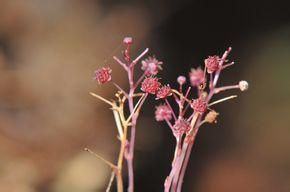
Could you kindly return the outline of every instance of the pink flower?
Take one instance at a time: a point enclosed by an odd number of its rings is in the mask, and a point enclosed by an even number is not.
[[[193,101],[191,105],[191,106],[194,110],[196,112],[202,113],[206,111],[207,109],[207,105],[206,101],[202,100],[204,99],[199,98],[194,100]]]
[[[173,130],[174,134],[182,135],[183,134],[189,131],[190,129],[190,123],[183,118],[179,118],[175,123],[173,127]]]
[[[129,45],[133,43],[133,41],[132,37],[126,37],[123,39],[123,43],[127,45]]]
[[[163,104],[160,105],[156,107],[155,116],[156,121],[158,121],[171,120],[172,116],[172,114],[171,110],[167,105]]]
[[[172,95],[171,89],[169,85],[166,85],[162,87],[158,90],[156,97],[157,95],[157,99],[163,99],[167,97]]]
[[[204,60],[206,68],[207,68],[207,72],[210,73],[212,73],[218,70],[220,66],[219,67],[219,63],[221,59],[220,60],[219,56],[209,56],[208,58]]]
[[[177,78],[177,82],[181,85],[183,85],[186,81],[186,77],[182,76],[180,76]]]
[[[192,68],[190,74],[189,72],[190,81],[192,86],[197,86],[201,85],[204,81],[205,80],[204,77],[204,71],[199,67],[196,69]]]
[[[111,74],[112,70],[108,67],[104,67],[95,71],[95,78],[98,82],[99,84],[103,84],[107,82],[111,81]]]
[[[141,85],[141,90],[147,93],[154,94],[156,94],[159,89],[161,85],[161,84],[158,80],[158,78],[152,77],[146,77],[143,81]]]
[[[148,57],[148,58],[142,61],[142,65],[141,69],[144,71],[147,76],[154,75],[156,75],[160,69],[161,71],[162,69],[161,64],[164,62],[159,61],[154,57]]]

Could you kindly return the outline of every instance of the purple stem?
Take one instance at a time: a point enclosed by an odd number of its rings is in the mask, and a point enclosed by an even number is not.
[[[134,190],[134,169],[133,165],[134,153],[135,140],[136,130],[136,125],[139,114],[138,112],[132,115],[131,126],[130,142],[129,143],[128,155],[126,156],[128,167],[128,177],[129,182],[128,187],[128,192],[133,192]],[[134,84],[134,68],[136,63],[147,53],[149,49],[147,48],[134,60],[130,63],[128,65],[128,71],[127,69],[128,74],[128,78],[130,87],[128,98],[129,109],[131,114],[134,113],[134,92],[136,88],[137,84]],[[143,104],[148,94],[146,94],[142,103]]]

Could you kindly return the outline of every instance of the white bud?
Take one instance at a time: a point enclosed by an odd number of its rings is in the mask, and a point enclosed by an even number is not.
[[[186,77],[182,76],[180,76],[177,78],[177,82],[181,85],[183,85],[186,81]]]
[[[248,90],[249,86],[248,82],[243,80],[239,82],[239,87],[241,91],[245,91]]]
[[[126,44],[132,44],[133,40],[132,37],[126,37],[123,39],[123,43]]]

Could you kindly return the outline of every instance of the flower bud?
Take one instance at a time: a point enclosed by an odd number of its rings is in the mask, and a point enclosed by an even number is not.
[[[245,91],[248,90],[249,86],[247,81],[246,81],[243,80],[239,82],[239,87],[241,91]]]
[[[181,85],[183,85],[186,81],[186,77],[182,76],[180,76],[177,78],[177,82]]]
[[[129,45],[133,43],[133,41],[132,37],[126,37],[123,39],[123,43],[127,45]]]

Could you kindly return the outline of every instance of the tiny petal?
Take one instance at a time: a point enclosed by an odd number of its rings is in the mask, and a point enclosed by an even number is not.
[[[126,37],[123,39],[123,43],[129,45],[133,43],[133,41],[132,37]]]
[[[159,89],[161,85],[161,84],[158,80],[158,78],[152,77],[146,77],[143,81],[141,85],[141,90],[147,93],[154,94],[156,94]]]
[[[200,67],[196,69],[193,69],[192,67],[190,74],[189,72],[190,82],[192,86],[197,86],[197,87],[203,83],[205,79],[204,76],[204,72]]]
[[[207,104],[204,100],[204,99],[199,98],[194,100],[193,101],[191,105],[191,106],[194,110],[196,112],[202,113],[206,111],[207,109]]]
[[[99,84],[103,84],[108,82],[111,81],[111,74],[112,70],[108,67],[104,67],[95,71],[95,78],[98,82]]]
[[[154,57],[148,57],[148,58],[142,61],[142,65],[141,69],[144,71],[147,76],[154,75],[155,75],[160,71],[158,70],[162,70],[162,67],[161,66],[163,62],[159,61]]]
[[[156,121],[158,121],[171,120],[172,116],[172,114],[171,110],[167,105],[163,104],[161,105],[160,105],[156,107],[155,116]]]
[[[186,77],[184,76],[180,76],[177,78],[177,82],[181,85],[184,85],[182,84],[186,83]]]
[[[219,56],[209,56],[208,58],[204,60],[206,68],[207,68],[207,72],[210,73],[212,73],[218,70],[219,70],[220,66],[219,67],[219,63],[221,59],[220,60]]]
[[[249,86],[248,82],[243,80],[239,82],[239,87],[241,91],[245,91],[248,90]]]
[[[158,99],[163,99],[167,97],[172,95],[171,89],[169,85],[166,85],[162,87],[158,90],[156,97]]]

